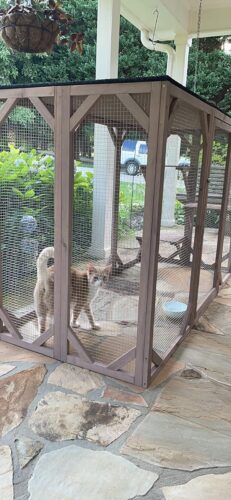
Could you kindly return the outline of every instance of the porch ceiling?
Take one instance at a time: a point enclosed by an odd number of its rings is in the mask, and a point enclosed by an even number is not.
[[[177,37],[184,36],[195,37],[197,32],[197,24],[199,0],[159,0],[157,3],[152,0],[121,0],[121,14],[139,29],[148,31],[152,37],[154,22],[153,12],[157,7],[159,11],[158,25],[155,38],[161,41],[168,40],[173,40]],[[201,24],[201,36],[208,36],[231,35],[231,26],[230,22],[231,16],[231,0],[203,0]]]

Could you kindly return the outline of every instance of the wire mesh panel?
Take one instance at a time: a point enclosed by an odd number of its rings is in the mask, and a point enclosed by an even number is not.
[[[226,131],[218,130],[218,136],[216,144],[215,142],[216,150],[216,156],[220,163],[225,166],[224,187],[223,196],[224,200],[223,200],[226,204],[224,211],[225,212],[220,214],[220,222],[219,220],[220,228],[220,234],[222,227],[224,233],[223,238],[223,242],[218,242],[222,245],[220,269],[217,270],[218,275],[220,271],[221,280],[225,278],[228,273],[230,273],[231,267],[231,186],[230,181],[231,177],[230,172],[230,161],[231,139],[231,134]],[[227,200],[225,200],[226,194],[227,189]]]
[[[129,83],[58,86],[54,88],[17,89],[16,97],[0,100],[0,180],[1,200],[0,221],[1,257],[0,338],[53,356],[62,361],[67,361],[145,387],[180,342],[208,301],[196,311],[213,287],[213,297],[221,281],[231,270],[231,192],[228,188],[228,163],[231,122],[218,111],[170,83],[157,81]]]
[[[20,99],[0,128],[0,178],[1,200],[0,225],[1,239],[2,295],[2,305],[4,309],[3,323],[6,330],[24,341],[31,343],[37,340],[40,334],[49,326],[47,322],[42,332],[39,326],[38,319],[35,312],[34,295],[34,290],[37,278],[36,260],[43,248],[53,246],[54,242],[54,155],[53,150],[54,144],[53,133],[48,125],[29,99]]]
[[[184,327],[188,311],[192,261],[194,249],[195,224],[198,212],[198,191],[200,183],[202,158],[202,135],[200,114],[198,110],[185,103],[180,101],[172,114],[169,133],[167,141],[166,150],[161,223],[156,290],[153,347],[157,353],[161,356],[172,347]]]
[[[225,172],[228,142],[228,137],[226,133],[216,128],[214,136],[210,169],[208,181],[208,190],[206,208],[206,214],[204,226],[204,231],[202,253],[198,300],[198,306],[214,286],[214,272],[218,241],[218,234],[221,216],[223,193],[225,177]],[[225,237],[225,247],[227,250],[227,237]]]
[[[112,369],[124,355],[123,369],[133,375],[137,329],[140,274],[140,244],[138,240],[142,232],[145,189],[144,171],[147,164],[147,151],[146,132],[135,118],[129,108],[133,104],[142,110],[149,108],[149,94],[136,94],[134,98],[129,95],[128,106],[123,101],[123,96],[108,95],[100,97],[77,129],[74,136],[73,228],[72,247],[71,317],[72,331],[85,350],[92,363],[99,363]],[[83,96],[72,98],[73,113],[77,111],[83,102]],[[78,354],[78,347],[73,337],[69,344],[69,354]]]
[[[224,279],[226,275],[231,272],[231,186],[229,189],[228,202],[228,206],[225,215],[225,230],[223,246],[222,257],[221,274]]]

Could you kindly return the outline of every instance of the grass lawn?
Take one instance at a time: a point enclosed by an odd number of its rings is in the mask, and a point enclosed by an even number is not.
[[[143,211],[144,204],[145,188],[145,184],[129,183],[125,182],[121,182],[120,187],[120,195],[119,218],[119,235],[120,239],[123,239],[137,231],[137,229],[132,228],[132,221],[136,212],[136,214]]]
[[[132,187],[132,183],[122,182],[120,184],[120,202],[126,205],[130,208],[130,204],[132,199],[132,190],[133,192],[133,204],[144,206],[145,187],[145,184],[140,184],[134,183]]]

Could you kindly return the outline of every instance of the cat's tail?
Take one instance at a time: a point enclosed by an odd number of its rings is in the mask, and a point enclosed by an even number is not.
[[[39,255],[38,259],[37,260],[37,278],[42,281],[46,280],[47,276],[47,266],[49,258],[54,258],[54,247],[48,247],[44,249],[43,249]]]

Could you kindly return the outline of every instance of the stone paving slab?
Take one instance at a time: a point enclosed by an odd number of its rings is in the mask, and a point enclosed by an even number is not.
[[[46,373],[46,369],[44,365],[41,365],[15,374],[2,379],[0,382],[0,435],[3,436],[8,432],[13,429],[21,423],[25,417],[29,405],[36,396],[38,387],[42,382]]]
[[[229,307],[231,307],[231,297],[223,297],[219,296],[213,301],[216,303]]]
[[[39,363],[52,363],[55,361],[51,358],[28,350],[26,350],[3,341],[1,341],[0,344],[0,362],[15,362],[17,361]]]
[[[224,334],[216,325],[216,327],[211,324],[208,320],[206,316],[206,314],[204,314],[196,323],[194,327],[195,329],[196,330],[209,333],[220,335],[224,335]]]
[[[168,414],[169,416],[174,415],[187,421],[195,423],[207,429],[214,430],[221,434],[225,434],[231,438],[231,391],[229,387],[223,386],[204,379],[184,379],[179,377],[168,382],[153,405],[151,410]]]
[[[121,457],[117,456],[105,451],[95,451],[83,449],[73,445],[46,454],[41,457],[35,467],[33,475],[29,482],[29,486],[30,500],[44,500],[44,491],[47,499],[52,500],[95,500],[128,500],[140,495],[143,496],[148,492],[158,478],[157,474],[142,469]]]
[[[0,496],[1,500],[13,500],[14,497],[13,492],[13,468],[11,455],[11,451],[9,446],[0,446]]]
[[[208,308],[206,312],[206,316],[209,322],[215,327],[216,327],[224,333],[229,335],[231,334],[230,319],[230,307],[226,305],[222,305],[213,301]]]
[[[192,331],[175,353],[174,358],[179,362],[184,362],[189,365],[199,369],[205,375],[213,380],[231,386],[231,336],[224,335],[224,336]]]
[[[113,387],[107,386],[102,396],[103,398],[122,403],[126,403],[141,406],[147,407],[148,406],[146,402],[142,396],[137,394],[131,393],[126,391],[122,391],[117,389]]]
[[[193,479],[187,483],[182,485],[178,485],[170,487],[166,487],[162,488],[162,492],[163,492],[166,500],[230,500],[231,496],[231,472],[226,474],[216,474],[204,475]]]
[[[170,358],[166,364],[150,385],[149,390],[152,390],[167,380],[172,376],[178,373],[183,370],[186,366],[186,363],[183,361],[176,361],[176,359],[172,358]]]
[[[192,471],[197,469],[227,466],[231,466],[231,437],[217,432],[175,416],[159,412],[151,411],[135,429],[121,449],[121,453],[125,454],[151,464],[166,468]]]
[[[48,379],[48,383],[73,391],[79,394],[85,394],[92,390],[103,388],[105,385],[102,376],[88,370],[83,369],[66,363],[59,365],[50,375]]]
[[[158,278],[166,282],[166,290],[168,290],[168,287],[172,287],[176,293],[181,292],[181,293],[186,292],[187,294],[190,287],[191,271],[191,267],[182,267],[180,270],[173,266],[169,267],[165,265],[163,267],[159,267],[158,274]],[[212,283],[212,279],[211,272],[203,269],[201,271],[201,277],[199,287],[199,293],[206,293],[210,290]]]
[[[216,477],[207,491],[202,480],[207,477],[207,487],[215,467],[231,467],[230,404],[231,368],[231,310],[227,303],[214,302],[204,316],[203,332],[195,331],[185,340],[149,388],[145,390],[83,370],[75,366],[60,364],[50,358],[0,342],[0,395],[2,390],[0,413],[0,425],[6,426],[2,445],[8,445],[10,499],[13,500],[11,450],[14,466],[14,499],[28,500],[27,482],[30,477],[37,494],[43,500],[44,493],[37,467],[44,460],[43,475],[45,484],[57,483],[58,490],[53,489],[56,499],[64,500],[68,491],[70,500],[76,500],[76,491],[81,491],[81,500],[92,498],[99,493],[100,500],[113,498],[107,489],[106,478],[110,478],[110,488],[114,488],[119,500],[144,497],[148,500],[163,500],[163,495],[158,488],[159,482],[150,490],[155,478],[148,489],[146,474],[139,479],[136,491],[128,489],[134,486],[134,480],[141,469],[133,464],[140,464],[152,474],[156,466],[161,467],[160,474],[161,486],[170,485],[167,493],[170,500],[191,500],[191,492],[197,492],[195,498],[207,500],[207,492],[216,491]],[[78,335],[96,359],[112,361],[121,351],[134,345],[136,325],[124,319],[118,322],[113,331],[110,312],[107,304],[107,314],[96,311],[97,319],[107,328],[107,335],[98,336],[90,332],[78,330]],[[77,475],[76,464],[78,460],[76,449],[92,452],[92,459],[87,456],[86,468],[80,467]],[[126,483],[120,492],[119,467],[128,475],[126,464],[135,468],[132,472],[132,481]],[[226,500],[226,491],[230,491],[227,475],[222,475],[218,499]],[[126,461],[116,464],[108,457],[100,463],[97,454],[102,458],[102,446],[108,446],[109,456]],[[33,370],[41,370],[41,363],[47,364],[48,377],[41,373],[35,377]],[[198,476],[198,483],[184,490],[190,482],[192,469]],[[5,499],[1,492],[5,480],[1,472],[1,453],[0,449],[0,499]],[[218,300],[228,301],[230,291],[226,286]],[[69,443],[63,440],[74,440],[75,453],[68,453]],[[60,467],[62,454],[66,457],[64,471],[63,475]],[[137,299],[135,292],[138,277],[134,275],[134,304]],[[200,468],[206,468],[208,474],[201,476]],[[181,499],[180,487],[188,496]],[[118,453],[124,453],[128,459],[119,458]],[[54,467],[49,463],[52,457],[56,458]],[[15,376],[11,374],[9,367],[16,370]],[[118,316],[118,303],[113,313]],[[92,460],[92,471],[87,465]],[[140,405],[139,409],[134,409],[132,405]],[[98,470],[93,461],[101,465]],[[88,480],[89,490],[85,489]],[[147,487],[143,493],[143,484]],[[32,500],[36,498],[30,493]],[[92,487],[91,476],[94,482]]]
[[[5,364],[0,364],[0,377],[1,377],[9,373],[9,372],[14,370],[16,366],[8,364],[4,363]]]
[[[29,424],[34,433],[50,441],[58,441],[74,439],[86,439],[102,445],[107,446],[129,429],[130,425],[140,416],[140,412],[134,409],[110,405],[108,403],[89,401],[82,399],[76,395],[69,394],[65,394],[61,392],[50,392],[39,403],[37,408],[30,418]]]
[[[39,441],[35,441],[34,439],[28,438],[24,436],[21,436],[21,437],[15,440],[15,444],[17,452],[17,454],[19,462],[21,468],[24,468],[33,458],[37,456],[42,449],[43,448],[43,444]]]
[[[231,287],[230,283],[227,283],[225,287],[220,290],[218,295],[215,299],[214,302],[218,303],[222,305],[227,305],[225,306],[231,307]]]

